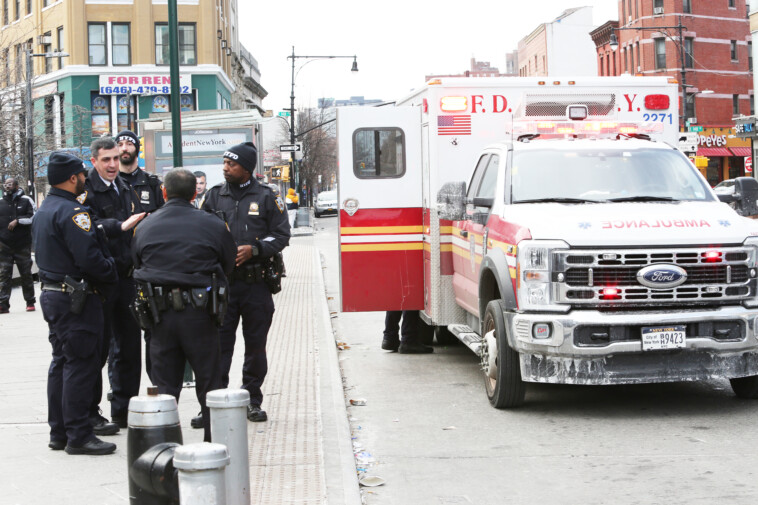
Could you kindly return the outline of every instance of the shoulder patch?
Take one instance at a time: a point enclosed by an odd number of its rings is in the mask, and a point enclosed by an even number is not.
[[[86,200],[88,195],[88,191],[85,190],[84,192],[77,197],[76,196],[76,200],[81,204],[85,204],[84,203]]]
[[[86,212],[82,212],[75,214],[72,218],[77,227],[87,232],[91,231],[91,220],[90,215]]]
[[[283,213],[285,208],[284,204],[281,198],[282,197],[277,196],[275,200],[276,202],[276,204],[280,211],[280,213]]]

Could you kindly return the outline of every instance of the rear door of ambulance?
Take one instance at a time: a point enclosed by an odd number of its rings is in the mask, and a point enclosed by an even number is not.
[[[424,308],[422,177],[421,156],[421,113],[418,107],[387,107],[376,108],[352,107],[337,108],[339,228],[341,291],[342,310],[348,312],[363,311],[420,310]]]

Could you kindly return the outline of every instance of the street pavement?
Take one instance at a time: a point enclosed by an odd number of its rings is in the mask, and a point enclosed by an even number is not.
[[[264,398],[263,408],[268,412],[269,422],[248,424],[251,500],[255,504],[359,504],[360,498],[336,350],[324,293],[323,274],[319,255],[313,244],[312,229],[298,230],[285,252],[287,276],[283,281],[283,290],[275,296],[276,310],[268,342],[269,372],[263,388]],[[40,311],[26,314],[20,288],[13,288],[10,314],[0,316],[0,444],[3,456],[0,460],[0,503],[4,505],[104,505],[128,503],[126,448],[127,430],[106,439],[118,445],[117,453],[107,456],[73,456],[47,448],[49,433],[47,423],[46,380],[50,357],[47,328]],[[189,428],[189,421],[200,410],[193,389],[184,388],[179,406],[184,444],[202,442],[202,431]],[[231,384],[240,384],[244,343],[239,330],[231,375]],[[141,390],[143,394],[150,380],[143,374]],[[108,417],[110,408],[105,400],[100,404]]]

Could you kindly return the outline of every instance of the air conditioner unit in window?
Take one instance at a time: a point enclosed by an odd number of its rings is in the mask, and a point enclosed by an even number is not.
[[[653,11],[654,15],[660,15],[664,14],[664,8],[662,7],[654,7]]]
[[[41,45],[48,45],[52,43],[52,36],[50,35],[42,35],[38,36],[38,44]]]

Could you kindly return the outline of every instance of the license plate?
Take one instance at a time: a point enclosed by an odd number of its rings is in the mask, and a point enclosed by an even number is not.
[[[686,347],[686,331],[684,325],[675,325],[677,326],[643,327],[641,332],[642,340],[642,347],[643,351],[650,351],[671,349],[682,348]]]

